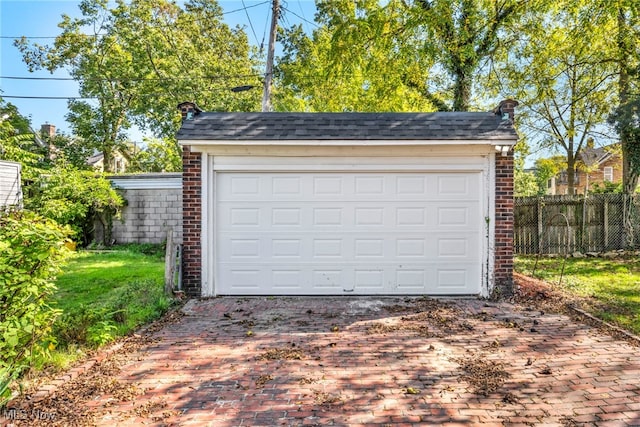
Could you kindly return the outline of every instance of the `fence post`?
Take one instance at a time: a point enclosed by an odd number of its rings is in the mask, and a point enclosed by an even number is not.
[[[173,230],[169,229],[167,233],[165,260],[164,291],[166,295],[172,295],[173,290],[174,286],[174,268],[176,261],[176,251],[174,247],[173,240]]]
[[[543,240],[542,236],[543,228],[543,214],[542,210],[543,208],[542,197],[537,197],[537,225],[536,232],[535,236],[537,236],[538,242],[538,254],[542,254],[543,244]]]
[[[604,251],[608,250],[609,246],[609,212],[608,214],[609,206],[609,202],[607,197],[603,197],[603,238],[604,242],[603,249]]]

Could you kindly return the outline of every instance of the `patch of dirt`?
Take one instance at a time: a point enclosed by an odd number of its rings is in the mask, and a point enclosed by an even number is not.
[[[267,382],[273,380],[273,376],[271,375],[261,375],[256,381],[256,387],[259,388],[263,388]]]
[[[275,348],[269,349],[264,352],[260,355],[255,357],[255,360],[300,360],[305,358],[304,352],[299,349],[293,348],[288,348]]]
[[[455,307],[455,305],[449,302],[427,297],[420,297],[422,298],[410,299],[405,299],[403,304],[398,304],[383,306],[382,308],[388,312],[392,313],[409,312],[419,313],[425,311],[432,312],[439,309],[459,310]]]
[[[247,319],[243,319],[243,320],[237,322],[233,322],[247,328],[251,328],[255,326],[255,322],[252,320]]]
[[[504,369],[504,364],[486,358],[486,355],[481,353],[470,357],[464,357],[455,359],[463,372],[460,378],[468,383],[472,388],[474,392],[482,396],[486,396],[497,391],[510,376]]]
[[[314,403],[321,405],[332,405],[341,404],[343,399],[340,395],[331,394],[326,392],[314,391]]]
[[[154,401],[150,401],[136,407],[133,411],[137,416],[143,417],[147,417],[152,414],[167,407],[168,405],[164,399]],[[162,414],[166,417],[173,416],[175,411],[166,411]],[[157,417],[153,417],[155,421],[158,421]]]
[[[306,385],[316,383],[319,381],[317,378],[307,377],[302,377],[304,378],[300,378],[299,383],[301,385]]]
[[[583,425],[582,423],[579,423],[572,418],[568,417],[563,417],[559,420],[563,427],[579,427]]]
[[[438,336],[429,331],[429,326],[422,324],[423,325],[411,324],[389,325],[382,323],[377,322],[369,326],[366,330],[367,334],[384,334],[396,332],[401,331],[406,331],[411,332],[423,337],[434,337]]]
[[[401,326],[393,326],[385,328],[377,326],[369,331],[369,333],[381,333],[392,332],[398,330],[412,330],[419,333],[421,336],[438,337],[443,337],[448,335],[473,331],[475,327],[470,321],[466,320],[467,316],[452,302],[439,300],[426,297],[415,299],[408,299],[404,300],[404,304],[395,304],[382,307],[390,313],[405,313],[400,320],[407,325]]]

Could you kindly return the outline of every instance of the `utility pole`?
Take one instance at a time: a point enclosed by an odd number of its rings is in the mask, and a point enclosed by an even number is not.
[[[271,111],[271,84],[273,72],[273,68],[275,45],[277,30],[277,25],[279,14],[279,0],[272,0],[272,17],[269,40],[268,47],[267,60],[264,84],[264,89],[262,103],[262,111],[267,112]]]

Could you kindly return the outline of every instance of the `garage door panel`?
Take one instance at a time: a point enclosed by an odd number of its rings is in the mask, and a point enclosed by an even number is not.
[[[483,216],[481,212],[481,173],[353,173],[311,172],[300,173],[221,172],[216,175],[215,248],[216,293],[246,295],[297,294],[317,295],[332,294],[478,294],[481,274]]]
[[[421,231],[477,231],[481,225],[484,217],[477,214],[480,210],[480,202],[421,202],[421,206],[414,202],[399,201],[393,202],[369,202],[335,201],[327,202],[307,200],[287,202],[219,202],[218,207],[218,223],[224,226],[223,230],[250,231],[262,230],[271,226],[283,229],[294,227],[309,231],[317,228],[327,231],[333,230],[343,232],[362,230],[381,231],[411,229],[419,226]],[[256,203],[263,205],[255,208]],[[394,206],[384,206],[392,203]]]
[[[443,200],[451,200],[480,201],[482,192],[481,181],[476,177],[477,173],[415,174],[345,174],[319,173],[315,174],[305,173],[218,173],[217,178],[217,187],[228,189],[222,194],[218,194],[218,201],[235,201],[314,200],[335,200],[338,196],[340,200],[355,201],[380,200],[379,196],[385,196],[387,200],[415,200],[417,196],[425,196],[420,198],[434,201]]]
[[[316,236],[303,232],[288,232],[275,235],[263,232],[255,233],[247,232],[219,233],[218,250],[218,261],[241,263],[258,260],[269,262],[289,261],[294,262],[305,261],[322,263],[345,259],[356,259],[364,263],[370,262],[375,264],[381,260],[394,263],[411,262],[427,262],[431,260],[446,261],[454,259],[465,261],[480,262],[481,254],[478,248],[480,244],[479,235],[465,232],[452,232],[448,233],[428,232],[421,233],[423,237],[416,237],[416,233],[384,232],[372,238],[372,233],[323,233]]]
[[[411,294],[415,295],[428,294],[439,295],[470,294],[479,292],[479,278],[480,271],[477,264],[461,263],[445,265],[438,263],[403,265],[380,263],[366,267],[360,264],[328,264],[323,267],[308,264],[298,265],[294,268],[289,264],[278,264],[264,263],[252,268],[221,265],[219,280],[234,284],[232,295],[276,295],[280,294],[301,295],[338,295],[346,293],[355,294]]]

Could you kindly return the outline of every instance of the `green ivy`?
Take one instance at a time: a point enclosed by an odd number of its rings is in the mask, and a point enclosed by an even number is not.
[[[0,407],[10,393],[9,385],[37,357],[46,357],[54,344],[50,338],[51,326],[61,311],[50,307],[49,302],[56,288],[53,282],[68,254],[65,246],[70,230],[59,225],[50,219],[46,219],[29,212],[10,212],[0,214]]]

